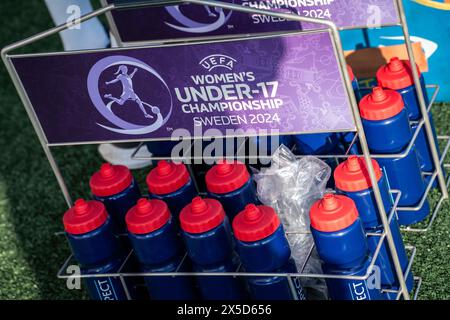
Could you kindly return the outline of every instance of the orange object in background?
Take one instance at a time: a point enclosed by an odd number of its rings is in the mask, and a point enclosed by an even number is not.
[[[416,2],[422,5],[432,8],[442,10],[450,10],[450,6],[447,4],[450,4],[450,0],[443,0],[445,1],[439,0],[413,0]]]
[[[408,60],[408,56],[405,44],[400,45],[387,46],[372,48],[366,48],[357,50],[345,51],[346,61],[352,68],[356,77],[362,79],[375,77],[377,71],[379,67],[385,64],[393,57],[398,57],[404,60]],[[417,42],[412,44],[414,55],[417,63],[421,72],[428,72],[428,63],[425,55],[420,43]]]

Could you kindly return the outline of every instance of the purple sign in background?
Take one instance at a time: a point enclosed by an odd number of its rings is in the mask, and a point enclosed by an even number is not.
[[[257,15],[250,15],[246,13],[225,11],[219,8],[214,8],[193,4],[181,4],[183,5],[152,8],[141,8],[112,11],[112,16],[118,33],[123,42],[134,42],[156,40],[177,39],[191,37],[234,35],[253,33],[324,28],[323,25],[305,23],[301,24],[272,17]],[[303,16],[331,20],[340,28],[365,27],[394,24],[399,22],[396,5],[393,0],[258,0],[254,1],[232,0],[221,0],[223,1],[261,9],[279,10],[297,13]],[[103,0],[111,3],[113,0]]]
[[[154,40],[176,39],[190,37],[196,37],[230,35],[237,35],[249,33],[264,33],[264,32],[301,30],[301,25],[297,22],[273,17],[254,15],[252,16],[246,13],[237,12],[193,4],[181,4],[181,5],[162,7],[155,7],[151,8],[141,7],[133,9],[115,10],[111,13],[118,33],[123,42],[134,42]],[[291,8],[281,5],[275,10],[287,12],[296,12],[296,8]],[[224,0],[223,2],[239,4],[244,4],[250,1],[232,0]],[[109,4],[113,2],[112,0],[106,0]]]
[[[112,50],[61,55],[27,56],[12,57],[12,61],[50,144],[65,144],[85,142],[169,138],[175,129],[184,128],[192,135],[199,136],[197,129],[201,127],[202,132],[214,128],[225,134],[227,129],[277,130],[281,133],[297,133],[344,130],[354,130],[353,119],[329,33],[315,33],[311,34],[292,34],[284,36],[165,47]]]

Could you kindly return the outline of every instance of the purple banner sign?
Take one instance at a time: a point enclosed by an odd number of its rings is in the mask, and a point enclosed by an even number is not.
[[[218,136],[218,133],[208,135],[207,130],[216,129],[220,135],[230,135],[229,130],[277,130],[281,133],[297,133],[350,130],[355,129],[349,102],[346,96],[342,78],[329,33],[305,33],[233,41],[160,47],[107,50],[95,52],[22,56],[13,56],[12,61],[49,143],[57,144],[154,139],[168,139],[176,129],[185,129],[186,135],[197,136]]]
[[[240,35],[250,33],[261,33],[279,31],[291,31],[302,30],[298,22],[267,16],[253,15],[194,4],[183,4],[174,6],[160,7],[141,7],[133,9],[115,10],[111,13],[113,27],[122,42],[138,42],[156,40],[177,39],[191,37],[221,36],[230,35]],[[281,4],[276,10],[287,12],[297,12],[297,10]],[[249,1],[233,0],[223,0],[225,2],[245,5]],[[102,0],[108,3],[112,3],[112,0]]]
[[[147,8],[143,7],[123,10],[113,10],[111,24],[122,42],[138,42],[154,40],[171,40],[183,38],[239,35],[251,33],[256,33],[324,28],[323,25],[305,23],[301,24],[291,21],[262,15],[234,12],[193,4],[183,4],[183,5]],[[230,0],[221,0],[223,1],[261,9],[278,10],[296,13],[303,16],[331,20],[340,28],[373,27],[395,24],[399,22],[395,0],[258,0],[254,1]],[[111,3],[113,0],[102,0]]]

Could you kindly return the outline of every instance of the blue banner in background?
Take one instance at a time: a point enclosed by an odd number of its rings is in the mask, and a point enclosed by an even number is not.
[[[432,84],[437,84],[441,87],[441,91],[437,98],[438,101],[450,101],[450,83],[449,79],[450,69],[449,59],[450,55],[450,3],[448,9],[433,7],[407,0],[404,1],[404,5],[412,42],[420,42],[428,61],[429,72],[423,73],[427,83]],[[352,50],[373,47],[399,45],[405,42],[401,28],[397,27],[389,27],[389,28],[358,30],[352,30],[341,32],[341,35],[345,50]]]

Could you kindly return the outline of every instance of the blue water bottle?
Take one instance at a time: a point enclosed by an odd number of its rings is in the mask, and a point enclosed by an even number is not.
[[[233,161],[223,160],[209,170],[208,171],[205,178],[209,197],[220,201],[230,221],[241,211],[244,209],[247,204],[254,203],[259,203],[256,193],[256,186],[249,173],[245,164],[238,161]]]
[[[130,171],[127,167],[120,165],[113,165],[106,163],[101,166],[99,171],[95,172],[90,179],[90,188],[95,200],[102,202],[105,206],[107,211],[111,216],[119,234],[126,234],[126,229],[125,216],[128,210],[133,206],[134,206],[141,195],[138,184],[133,177]]]
[[[364,159],[356,156],[350,156],[347,160],[339,165],[334,172],[334,176],[336,184],[336,191],[352,199],[355,203],[366,232],[382,234],[383,230],[383,226],[377,206],[372,185]],[[381,283],[384,288],[398,290],[399,286],[393,261],[387,242],[384,240],[377,258],[376,263],[380,268],[381,278]],[[396,215],[394,215],[390,223],[390,227],[397,253],[403,272],[406,271],[409,263]],[[372,160],[384,206],[386,212],[388,215],[392,207],[392,198],[390,194],[387,181],[376,161]],[[374,254],[380,238],[379,236],[368,236],[368,244],[372,255]],[[414,283],[412,272],[410,271],[406,280],[408,289],[412,290]],[[396,299],[396,294],[388,294],[384,295],[389,299]]]
[[[180,218],[180,222],[182,230],[182,235],[184,239],[188,254],[193,263],[195,272],[212,272],[216,273],[229,272],[237,272],[239,265],[239,260],[237,255],[233,249],[233,242],[231,234],[231,227],[220,202],[214,199],[204,199],[197,197],[181,211]],[[243,287],[241,279],[229,276],[198,276],[197,279],[203,299],[212,300],[237,300],[245,298],[245,290]]]
[[[181,141],[173,141],[169,140],[167,141],[154,141],[146,142],[146,146],[148,151],[152,154],[153,157],[170,158],[173,148]]]
[[[81,268],[81,274],[94,274],[114,273],[118,272],[125,260],[126,256],[121,243],[115,234],[115,230],[112,222],[103,204],[98,201],[85,201],[80,199],[75,202],[75,205],[66,212],[63,217],[63,222],[66,234],[74,256]],[[91,298],[97,300],[126,300],[127,298],[124,287],[118,277],[100,277],[98,278],[85,278],[85,283]]]
[[[388,64],[381,66],[377,72],[377,80],[380,86],[388,89],[395,90],[400,93],[404,102],[410,120],[415,121],[419,120],[422,116],[416,90],[415,89],[410,62],[407,60],[403,60],[393,57]],[[429,172],[433,172],[435,169],[430,146],[427,139],[425,128],[422,128],[415,142],[416,151],[420,162],[422,171]],[[422,90],[426,104],[428,105],[429,101],[423,77],[418,69]],[[430,112],[429,117],[433,132],[435,142],[439,152],[436,133],[432,115]],[[413,133],[417,129],[418,124],[413,122],[412,125]],[[428,182],[431,176],[429,175],[425,177]]]
[[[380,87],[375,87],[372,93],[362,98],[359,107],[363,125],[370,151],[374,153],[378,153],[393,154],[400,153],[406,149],[410,141],[412,136],[407,113],[401,96],[398,92],[391,90],[384,90]],[[381,167],[384,167],[390,186],[394,189],[398,189],[402,192],[399,204],[401,206],[415,206],[419,204],[426,191],[426,188],[414,146],[405,157],[399,158],[379,158],[378,161]],[[426,218],[430,211],[429,202],[425,201],[422,207],[417,211],[398,211],[398,217],[400,225],[410,225],[420,221]]]
[[[349,153],[352,154],[359,154],[360,150],[359,145],[357,141],[352,145],[352,143],[355,137],[355,133],[353,132],[344,132],[346,133],[341,133],[339,134],[341,138],[345,151],[346,149],[347,151],[351,144],[352,146]],[[347,69],[352,83],[352,87],[355,95],[355,97],[358,103],[361,99],[361,94],[357,78],[356,78],[352,69],[349,65],[347,65]]]
[[[296,148],[296,153],[302,155],[320,155],[339,154],[343,154],[345,150],[341,142],[340,137],[338,133],[316,133],[312,134],[308,134],[292,135]]]
[[[159,199],[166,202],[170,211],[174,217],[175,221],[178,221],[178,217],[182,209],[197,195],[197,191],[186,167],[183,163],[179,163],[179,164],[163,160],[158,162],[156,168],[152,169],[147,176],[146,181],[148,188],[150,198]]]
[[[365,276],[372,259],[370,254],[365,233],[354,202],[349,198],[342,195],[326,194],[323,199],[319,200],[313,204],[310,210],[311,229],[318,254],[323,263],[322,267],[325,274],[353,276]],[[334,300],[378,300],[382,299],[381,290],[373,286],[374,281],[370,281],[371,274],[367,280],[356,280],[327,278],[326,281],[330,297]]]
[[[177,229],[169,210],[167,204],[163,201],[155,199],[151,200],[141,198],[134,207],[129,210],[126,216],[126,221],[128,229],[128,234],[138,260],[141,265],[142,271],[155,273],[162,272],[187,272],[191,271],[188,264],[183,262],[186,251],[181,239],[177,234]],[[150,297],[155,300],[190,300],[195,298],[194,284],[191,278],[183,276],[173,277],[167,277],[151,276],[145,278]]]
[[[236,248],[245,271],[250,272],[271,273],[297,273],[295,262],[291,257],[291,251],[285,235],[283,227],[274,209],[267,206],[257,206],[254,204],[249,204],[235,218],[232,225],[236,242]],[[262,277],[256,276],[247,278],[247,282],[249,287],[251,298],[257,300],[305,300],[305,295],[298,278],[292,279],[291,286],[287,277]]]

